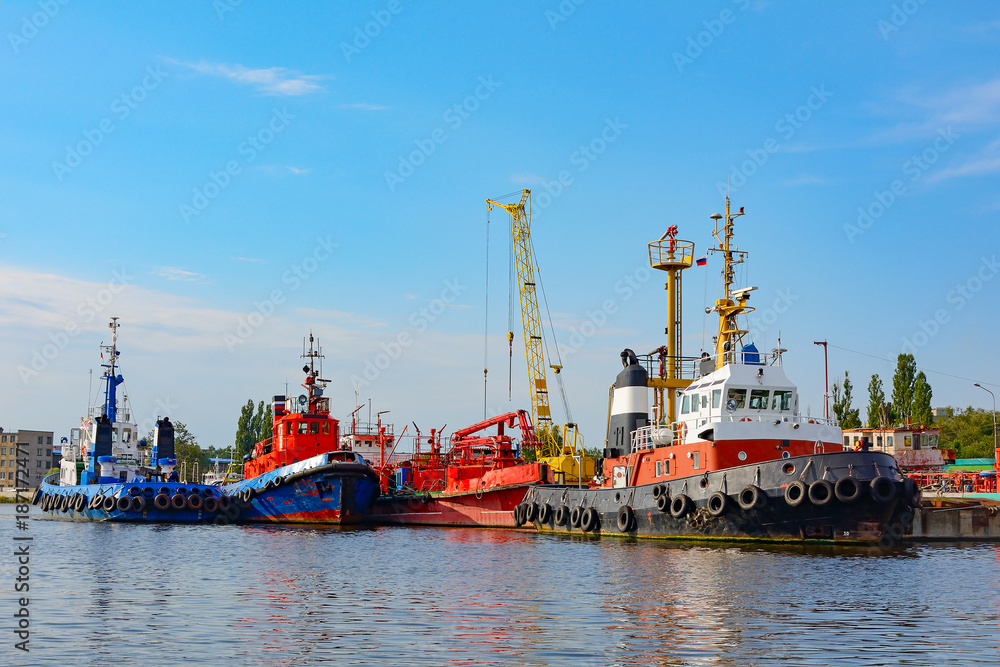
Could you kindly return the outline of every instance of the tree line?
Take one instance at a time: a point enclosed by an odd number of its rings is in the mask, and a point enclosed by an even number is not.
[[[873,374],[868,385],[868,401],[866,419],[862,422],[859,408],[852,408],[853,385],[846,370],[842,382],[832,384],[833,411],[841,427],[846,430],[864,427],[878,429],[907,424],[917,424],[940,427],[939,447],[957,450],[957,458],[994,457],[993,418],[991,411],[969,407],[964,409],[948,407],[938,418],[934,417],[931,406],[933,393],[924,371],[918,371],[913,354],[899,354],[895,371],[892,380],[890,400],[886,396],[882,381],[878,374]]]

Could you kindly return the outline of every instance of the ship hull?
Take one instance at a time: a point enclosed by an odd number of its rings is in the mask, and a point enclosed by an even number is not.
[[[238,518],[238,507],[227,504],[227,511],[218,507],[210,511],[205,510],[204,498],[208,493],[218,501],[218,488],[201,484],[129,482],[101,484],[61,486],[49,483],[54,475],[43,480],[35,501],[42,511],[40,517],[44,519],[70,521],[101,521],[147,523],[209,523],[228,524]],[[202,497],[201,507],[195,508],[185,501],[184,507],[158,509],[154,501],[158,494],[166,490],[165,496],[172,498],[179,493],[186,498],[190,490],[199,490]],[[119,509],[119,499],[142,498],[142,503],[131,503],[129,509]],[[114,499],[114,507],[101,503],[100,507],[95,506],[97,499]]]
[[[373,524],[386,525],[480,526],[485,527],[514,527],[513,509],[523,501],[530,487],[523,485],[511,487],[492,489],[478,494],[474,492],[451,494],[438,493],[383,495],[376,500],[366,521]]]
[[[524,505],[534,504],[533,516],[521,518],[541,532],[610,535],[648,538],[879,543],[888,533],[896,537],[911,529],[913,498],[905,495],[913,492],[904,482],[891,456],[875,452],[843,452],[794,457],[728,469],[651,484],[613,488],[534,487],[525,498]],[[829,481],[831,491],[842,477],[852,477],[858,486],[853,498],[824,494],[820,484],[810,493],[818,480]],[[584,522],[574,527],[570,519],[573,508],[592,509],[597,513],[596,525],[586,532]],[[801,482],[799,498],[789,502],[787,490],[795,482]],[[556,523],[558,507],[567,507],[565,524]],[[889,480],[877,482],[879,494],[874,493],[871,480],[882,477]],[[543,505],[549,505],[545,522],[538,515]],[[658,504],[658,495],[666,495],[670,502]],[[855,491],[851,482],[841,484],[846,490]],[[670,511],[683,505],[688,507],[683,513]],[[758,490],[743,494],[745,488],[753,486]]]
[[[240,520],[245,523],[291,523],[348,525],[361,523],[378,493],[379,483],[377,474],[364,463],[331,460],[327,453],[308,460],[280,468],[250,479],[223,488],[242,500],[244,506]]]

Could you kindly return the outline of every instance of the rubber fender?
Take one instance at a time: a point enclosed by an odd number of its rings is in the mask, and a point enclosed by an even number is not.
[[[801,481],[796,480],[792,482],[785,488],[784,497],[786,503],[791,507],[796,507],[802,504],[807,497],[808,493],[806,485]]]
[[[680,518],[686,515],[690,511],[692,503],[690,498],[684,494],[680,494],[672,498],[670,505],[670,514],[675,518]]]
[[[728,506],[729,500],[728,495],[718,491],[710,495],[707,505],[709,512],[712,516],[720,516],[725,513]]]
[[[744,487],[737,496],[737,502],[742,509],[746,511],[763,507],[766,503],[766,495],[760,487],[751,484]]]
[[[820,479],[811,483],[808,489],[808,497],[811,503],[815,506],[824,506],[830,503],[834,498],[834,486],[829,481]]]
[[[624,505],[618,510],[617,517],[617,527],[619,531],[623,533],[628,532],[633,528],[635,521],[634,511],[630,506]]]
[[[834,495],[839,502],[844,503],[851,503],[857,500],[861,494],[861,486],[855,477],[842,477],[835,482],[834,487]]]
[[[599,526],[599,514],[595,508],[591,507],[583,511],[581,518],[581,529],[585,532],[590,532],[596,530]]]

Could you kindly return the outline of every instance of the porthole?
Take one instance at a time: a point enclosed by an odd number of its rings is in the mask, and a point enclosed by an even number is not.
[[[782,458],[790,458],[790,454],[787,450],[782,452]]]
[[[782,470],[785,474],[793,474],[795,469],[794,464],[788,463],[783,465]]]
[[[738,454],[738,458],[740,461],[744,461],[747,459],[747,455],[745,451],[740,451]]]
[[[707,477],[703,477],[700,481],[699,484],[701,488],[707,488],[709,484]]]

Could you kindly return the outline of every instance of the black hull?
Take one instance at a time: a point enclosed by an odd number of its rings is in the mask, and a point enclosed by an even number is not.
[[[647,538],[877,543],[888,535],[897,536],[911,530],[915,489],[902,479],[893,457],[879,452],[843,452],[796,457],[738,467],[652,484],[621,488],[533,487],[526,496],[521,518],[542,532],[611,535]],[[829,495],[824,500],[823,488],[809,489],[818,480],[826,480],[832,488],[843,477],[851,477],[857,482],[856,497]],[[597,513],[596,524],[572,526],[569,518],[572,508],[594,508]],[[786,489],[796,481],[802,482],[806,493],[798,502],[786,500]],[[663,509],[658,508],[655,487],[670,500]],[[751,492],[740,494],[750,485],[758,488],[756,502],[750,505]],[[564,524],[557,524],[558,507],[566,506]],[[687,504],[687,511],[672,513],[671,508]],[[850,481],[841,484],[842,490],[854,490]],[[878,482],[873,490],[871,480],[889,478]],[[530,516],[526,510],[534,502]]]

